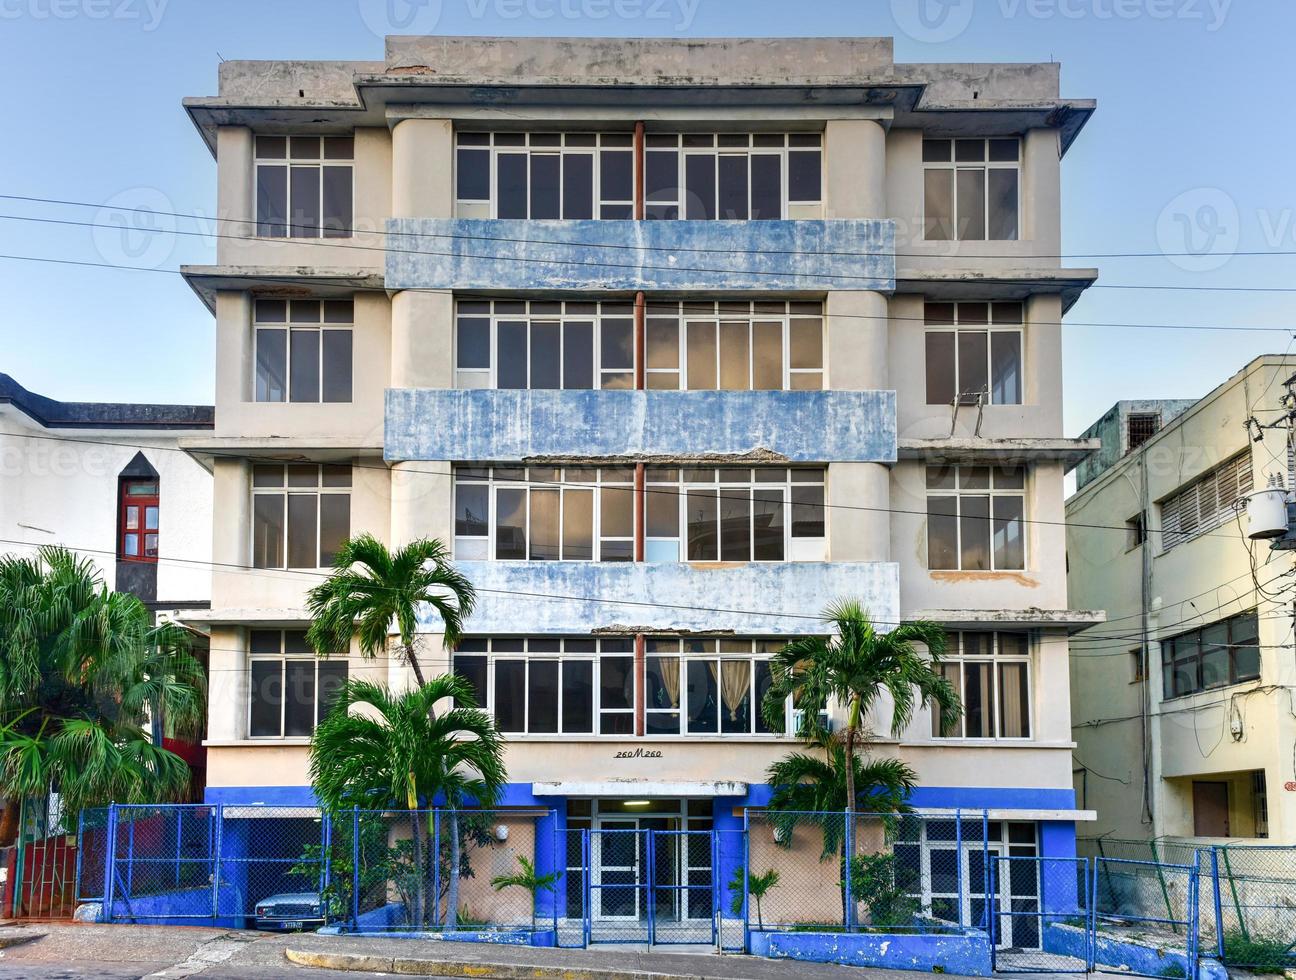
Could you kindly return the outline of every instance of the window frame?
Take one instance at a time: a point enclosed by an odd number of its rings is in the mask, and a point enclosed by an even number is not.
[[[328,711],[320,697],[320,664],[341,664],[343,685],[350,679],[350,663],[347,653],[337,652],[332,658],[304,652],[288,651],[287,636],[293,633],[305,633],[305,631],[282,628],[256,628],[247,630],[247,674],[248,678],[246,716],[247,739],[251,741],[281,741],[291,739],[309,739],[312,735],[285,735],[287,707],[287,669],[290,662],[310,662],[314,664],[314,702],[312,734]],[[279,663],[280,694],[278,734],[260,735],[253,733],[253,717],[254,693],[252,681],[254,663]],[[279,653],[253,653],[253,633],[278,633]]]
[[[985,466],[950,464],[924,466],[927,505],[926,528],[928,543],[927,566],[929,572],[1022,572],[1031,567],[1031,537],[1029,533],[1030,519],[1028,506],[1032,476],[1030,468],[1024,465],[1002,466]],[[1001,498],[1018,498],[1021,502],[1021,547],[1022,561],[1020,566],[996,567],[995,554],[995,500]],[[988,516],[984,519],[988,527],[988,568],[964,568],[963,540],[964,526],[963,499],[986,496],[988,503]],[[955,550],[958,560],[953,567],[932,565],[933,550],[932,520],[934,516],[955,518]],[[982,488],[962,486],[965,470],[989,470],[988,485]],[[996,487],[997,474],[1004,471],[1020,472],[1021,487]],[[954,487],[932,486],[932,472],[948,471],[953,473]],[[956,501],[954,514],[934,513],[932,506],[934,499],[952,499]],[[968,520],[982,520],[972,515]]]
[[[1159,639],[1162,674],[1161,700],[1169,701],[1261,680],[1263,666],[1262,648],[1259,639],[1260,617],[1256,608]],[[1225,651],[1228,667],[1228,678],[1222,683],[1205,684],[1205,658],[1214,650],[1207,650],[1207,646]],[[1175,681],[1179,664],[1193,663],[1195,682],[1190,689],[1181,691]],[[1256,668],[1254,675],[1238,673],[1238,650],[1254,650]],[[1205,642],[1205,632],[1223,625],[1227,632],[1223,644]],[[1187,647],[1191,639],[1195,644],[1195,652],[1185,656],[1179,656],[1180,646]],[[1250,630],[1250,635],[1245,632],[1234,633],[1239,627]],[[1253,643],[1237,642],[1253,638]]]
[[[354,400],[355,351],[355,320],[353,299],[318,298],[307,300],[254,297],[252,322],[253,340],[253,401],[260,404],[352,404]],[[312,398],[293,398],[293,332],[312,332],[320,335],[316,344],[316,396]],[[346,370],[348,397],[344,399],[325,398],[326,358],[325,334],[346,334],[349,339],[351,354]],[[274,331],[284,334],[284,380],[281,398],[262,397],[261,348],[266,339],[262,335]],[[318,320],[294,320],[296,308],[316,303],[320,308]],[[271,303],[285,303],[285,320],[263,319],[263,314],[271,310]],[[335,314],[340,313],[342,304],[351,307],[348,320],[329,320],[331,303]]]
[[[964,692],[968,664],[990,664],[991,689],[989,698],[983,702],[983,710],[989,713],[992,735],[967,735],[967,713],[961,713],[958,722],[958,733],[946,735],[938,732],[939,715],[933,706],[930,739],[939,742],[1030,742],[1036,739],[1035,694],[1035,655],[1037,647],[1036,637],[1029,631],[1001,630],[990,631],[954,630],[947,633],[946,652],[936,666],[943,676],[945,666],[958,667],[960,682],[956,689],[962,700]],[[1024,665],[1027,695],[1023,713],[1026,735],[1001,735],[1004,692],[1001,667],[1006,664]],[[989,653],[965,654],[965,640],[967,636],[990,637]],[[1026,653],[1003,653],[1002,636],[1022,637]]]
[[[1023,141],[1020,135],[989,137],[941,137],[924,135],[920,150],[923,178],[922,220],[923,240],[931,242],[1004,241],[1021,241],[1023,216]],[[990,238],[989,233],[992,222],[990,213],[991,195],[989,173],[993,170],[1011,170],[1017,173],[1016,190],[1016,220],[1013,237],[1008,238]],[[963,237],[960,227],[958,176],[960,171],[979,171],[983,173],[982,210],[984,233],[980,238]],[[949,235],[935,238],[929,234],[929,220],[927,206],[927,173],[937,170],[950,173],[952,224]],[[1017,155],[1014,161],[991,161],[990,143],[1010,139],[1017,143]],[[978,140],[984,144],[983,155],[980,161],[957,161],[957,143]],[[949,147],[949,158],[945,160],[927,160],[927,144],[946,143]]]
[[[119,477],[119,493],[117,559],[123,561],[156,564],[160,550],[160,479],[156,477]],[[126,539],[133,534],[140,540],[137,554],[132,555],[127,552]],[[132,507],[138,508],[139,527],[131,529],[128,525],[128,509]],[[133,494],[129,489],[132,484],[152,484],[153,493]],[[157,517],[157,527],[147,527],[149,507],[155,510]],[[154,555],[147,554],[147,538],[151,533],[155,539]]]
[[[985,368],[986,384],[984,406],[1019,406],[1025,405],[1026,365],[1025,304],[1019,301],[928,301],[924,305],[924,374],[930,371],[932,354],[930,340],[933,336],[950,335],[954,340],[952,372],[954,380],[954,401],[964,406],[977,404],[979,393],[964,391],[960,378],[963,357],[961,344],[963,337],[978,334],[986,335]],[[1017,338],[1017,401],[994,399],[994,335],[1011,335]],[[953,317],[950,323],[932,322],[933,307],[953,306]],[[962,315],[965,307],[981,307],[986,314],[983,322],[964,322]],[[930,376],[925,376],[924,399],[928,406],[950,406],[950,401],[933,401],[928,382]],[[1012,317],[1014,308],[1018,319],[998,319],[1000,314]]]
[[[321,517],[322,498],[326,496],[345,496],[347,500],[347,537],[351,529],[351,498],[354,487],[354,467],[349,461],[342,464],[253,462],[250,482],[251,512],[250,523],[250,551],[252,567],[280,570],[288,570],[301,568],[320,569],[331,567],[331,562],[323,562],[321,553],[323,524]],[[313,551],[319,564],[303,566],[289,564],[289,498],[294,495],[315,497],[315,541]],[[283,501],[281,512],[283,525],[282,537],[279,542],[283,563],[278,565],[257,564],[257,525],[256,498],[279,496]],[[312,487],[290,484],[289,470],[295,467],[314,467],[316,471],[316,484]],[[264,474],[275,467],[283,472],[279,485],[257,484],[258,469]],[[326,483],[326,470],[331,470],[334,477],[340,478],[345,467],[347,474],[346,485]]]
[[[356,192],[355,175],[355,131],[349,134],[305,134],[253,133],[253,158],[251,170],[252,194],[251,198],[255,212],[255,237],[271,241],[292,240],[351,239],[354,233]],[[292,172],[293,168],[304,169],[313,168],[319,172],[316,202],[319,217],[314,234],[292,234],[297,227],[292,217]],[[263,227],[272,223],[271,218],[262,218],[260,180],[262,167],[279,167],[285,171],[285,208],[282,234],[267,233]],[[329,233],[325,208],[326,196],[324,174],[325,168],[349,169],[350,215],[344,227]],[[350,158],[328,157],[325,140],[349,139],[352,145]],[[318,154],[312,157],[294,157],[293,140],[315,139],[319,141]],[[284,156],[263,156],[261,140],[285,139]]]

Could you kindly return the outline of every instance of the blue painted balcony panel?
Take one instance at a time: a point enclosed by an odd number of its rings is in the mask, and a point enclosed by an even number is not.
[[[822,630],[818,615],[832,599],[844,596],[860,599],[879,625],[897,622],[899,611],[899,565],[889,562],[811,562],[719,564],[463,561],[456,564],[477,588],[478,602],[464,629],[473,634],[584,634],[617,626],[666,631],[730,631],[749,636],[795,636]],[[442,628],[439,616],[429,608],[421,614],[420,629],[438,633]]]
[[[448,290],[587,290],[821,292],[829,290],[893,290],[895,286],[894,221],[873,219],[746,221],[558,221],[499,219],[389,219],[385,285],[390,290],[417,288]]]
[[[623,456],[739,455],[765,449],[793,463],[894,462],[898,453],[894,391],[744,391],[508,390],[388,389],[386,398],[385,457],[390,461],[426,460],[477,461],[519,461],[539,458],[596,459]]]

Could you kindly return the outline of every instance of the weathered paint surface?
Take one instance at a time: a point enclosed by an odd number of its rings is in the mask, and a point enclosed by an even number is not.
[[[1141,973],[1146,976],[1189,977],[1193,974],[1186,952],[1186,938],[1169,947],[1104,933],[1100,930],[1090,939],[1089,930],[1059,923],[1046,924],[1041,934],[1041,945],[1045,952],[1084,961],[1091,955],[1099,970]],[[1198,961],[1196,973],[1198,980],[1227,980],[1228,972],[1217,960],[1203,956]]]
[[[865,934],[753,932],[751,938],[751,954],[773,958],[927,972],[939,971],[967,976],[992,976],[989,941],[984,933],[922,935],[870,933]]]
[[[880,624],[898,620],[898,565],[879,562],[809,562],[717,564],[466,561],[456,563],[477,589],[478,602],[464,629],[478,634],[582,634],[618,627],[641,627],[656,630],[698,632],[733,632],[745,635],[799,635],[820,627],[818,615],[828,601],[839,596],[858,597]],[[424,609],[420,625],[426,631],[441,632],[441,620],[433,610]]]
[[[589,458],[739,454],[765,449],[794,462],[893,462],[897,451],[895,393],[891,391],[622,391],[389,389],[386,402],[385,455],[388,460],[483,460],[510,461],[541,457]]]
[[[871,219],[746,221],[665,221],[466,219],[402,219],[389,219],[385,275],[387,289],[507,289],[819,291],[830,289],[891,291],[895,288],[894,221]]]

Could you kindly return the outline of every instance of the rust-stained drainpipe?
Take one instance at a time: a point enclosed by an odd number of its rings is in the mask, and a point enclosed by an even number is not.
[[[644,123],[641,119],[635,123],[633,148],[634,164],[634,195],[633,216],[635,220],[645,220],[645,195],[644,190],[645,154],[644,150],[645,142],[644,134],[646,129]]]

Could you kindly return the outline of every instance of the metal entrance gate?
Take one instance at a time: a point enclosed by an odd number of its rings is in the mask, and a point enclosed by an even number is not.
[[[1189,865],[1099,857],[1093,859],[1090,961],[1095,971],[1155,977],[1196,975],[1198,955],[1199,858]],[[1152,951],[1148,954],[1132,955],[1128,937],[1137,933],[1140,948]]]
[[[991,855],[987,892],[992,896],[989,935],[993,968],[997,973],[1084,973],[1090,970],[1090,878],[1087,858]]]
[[[606,819],[597,828],[585,831],[587,842],[583,849],[589,857],[586,905],[589,943],[714,944],[718,893],[715,874],[717,841],[714,830],[641,829],[635,820]]]

